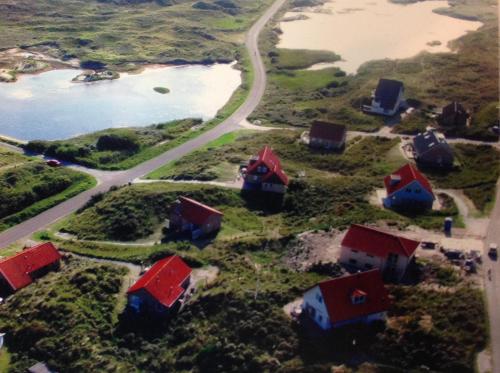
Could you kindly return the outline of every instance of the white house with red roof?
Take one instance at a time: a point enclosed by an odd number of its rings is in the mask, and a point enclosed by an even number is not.
[[[384,183],[387,194],[383,201],[385,207],[389,208],[415,210],[426,210],[431,209],[435,198],[431,185],[427,178],[417,169],[412,164],[407,164],[398,170],[384,178]]]
[[[60,263],[61,256],[57,249],[51,242],[46,242],[26,249],[10,257],[0,260],[0,292],[9,293],[14,292],[31,284],[37,278],[41,277],[49,271],[57,268]]]
[[[305,292],[302,305],[303,315],[313,321],[323,330],[327,330],[355,323],[369,323],[385,319],[390,303],[389,295],[384,285],[381,274],[378,270],[371,270],[324,281],[310,288]]]
[[[266,192],[285,193],[289,181],[288,177],[282,168],[279,158],[277,157],[269,146],[265,146],[259,153],[250,159],[245,175],[245,181],[242,189],[251,190],[260,190]]]
[[[341,253],[339,262],[345,266],[364,271],[374,269],[379,269],[385,278],[390,281],[400,281],[406,273],[408,267],[412,262],[420,242],[390,233],[376,228],[354,224],[349,229],[343,239],[341,245]]]
[[[128,309],[137,314],[162,315],[166,315],[177,309],[180,304],[180,300],[189,286],[192,270],[180,257],[174,255],[158,261],[131,287],[127,290],[128,300]]]
[[[188,232],[193,240],[203,236],[216,232],[221,228],[223,213],[213,208],[192,199],[185,197],[180,197],[178,201],[172,206],[169,221],[169,228],[173,231],[181,233]]]

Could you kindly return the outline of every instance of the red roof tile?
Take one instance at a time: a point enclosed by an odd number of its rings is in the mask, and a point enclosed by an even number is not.
[[[312,138],[319,138],[327,140],[336,142],[340,142],[343,140],[346,133],[346,126],[322,121],[314,121],[311,127],[309,137]]]
[[[198,225],[203,225],[207,220],[207,219],[213,215],[218,215],[223,216],[223,213],[219,211],[201,203],[189,198],[185,197],[180,197],[181,206],[180,207],[180,213],[183,218],[192,223]]]
[[[391,175],[384,177],[384,183],[387,191],[387,195],[389,196],[405,187],[414,181],[418,181],[424,189],[433,194],[432,187],[426,177],[411,164],[407,164],[402,167]],[[400,181],[391,185],[391,176],[399,176]]]
[[[263,165],[266,166],[269,171],[262,179],[264,182],[270,179],[274,176],[277,176],[280,181],[285,185],[288,185],[289,181],[288,177],[283,170],[279,159],[274,153],[270,147],[266,145],[261,150],[258,155],[258,159],[247,169],[247,174],[253,174],[257,169],[259,167]]]
[[[24,250],[12,256],[2,260],[0,260],[0,273],[2,276],[9,284],[14,291],[22,288],[34,282],[30,274],[36,271],[60,260],[61,256],[55,246],[50,241]]]
[[[386,258],[390,252],[392,253],[407,257],[411,257],[414,253],[420,243],[414,240],[392,234],[375,228],[353,224],[346,234],[341,244],[343,246],[364,252],[374,256]]]
[[[379,270],[372,270],[325,281],[318,284],[322,294],[329,316],[331,322],[334,323],[351,320],[372,314],[387,311],[390,305],[389,295],[385,287]],[[366,299],[363,303],[353,304],[352,299],[352,295],[365,295]]]
[[[166,307],[171,307],[180,297],[184,291],[182,285],[191,274],[192,271],[179,256],[170,256],[157,262],[131,287],[127,291],[128,294],[136,292],[140,290],[145,290],[154,298]]]

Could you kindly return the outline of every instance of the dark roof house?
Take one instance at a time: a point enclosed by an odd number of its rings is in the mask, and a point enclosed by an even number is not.
[[[43,270],[58,264],[61,258],[60,254],[54,245],[50,242],[48,242],[26,249],[10,257],[0,260],[0,280],[2,280],[9,286],[12,291],[16,291],[27,286],[33,282]]]
[[[424,133],[421,133],[414,137],[413,144],[415,154],[415,158],[418,163],[425,166],[447,168],[452,167],[454,162],[454,156],[453,151],[447,142],[444,136],[433,130],[431,130]]]
[[[211,207],[189,198],[181,196],[172,207],[169,222],[170,229],[180,232],[191,232],[192,239],[196,239],[202,235],[206,235],[219,230],[221,227],[223,213]]]
[[[380,79],[373,96],[372,105],[367,109],[372,113],[391,116],[397,113],[404,101],[404,86],[402,82],[389,79]]]
[[[466,126],[469,115],[464,107],[458,102],[454,101],[442,108],[442,113],[439,115],[438,120],[439,124],[443,126]]]
[[[347,130],[345,126],[328,122],[322,121],[314,121],[311,127],[309,134],[309,145],[313,147],[321,147],[327,149],[338,149],[344,146],[345,144]]]

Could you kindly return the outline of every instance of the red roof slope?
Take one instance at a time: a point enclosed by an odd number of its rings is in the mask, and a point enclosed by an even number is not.
[[[376,313],[387,311],[390,305],[389,295],[385,287],[379,270],[371,270],[329,280],[317,284],[320,288],[331,322],[335,323],[354,319]],[[366,296],[364,303],[353,304],[352,299],[353,294],[355,296]]]
[[[393,253],[407,257],[411,257],[414,253],[420,243],[414,240],[392,234],[375,228],[355,224],[350,227],[341,244],[341,245],[353,249],[357,250],[379,257],[387,257],[389,253]]]
[[[319,138],[327,140],[336,142],[340,142],[343,140],[346,133],[346,127],[342,125],[321,121],[314,121],[311,127],[310,132],[310,138]]]
[[[389,196],[405,187],[414,181],[418,181],[422,186],[426,190],[433,195],[432,187],[426,177],[411,164],[407,164],[402,167],[391,175],[384,177],[384,183],[387,191],[387,195]],[[391,185],[391,176],[393,175],[399,176],[401,180],[398,182]]]
[[[263,165],[266,166],[269,171],[263,178],[262,181],[264,182],[268,180],[275,175],[284,185],[288,185],[289,181],[288,177],[283,170],[279,159],[274,153],[270,147],[266,145],[263,149],[259,152],[257,161],[250,166],[247,171],[248,175],[254,173],[257,169],[259,167]]]
[[[190,276],[192,271],[179,256],[170,256],[157,262],[131,287],[127,291],[128,294],[136,292],[143,289],[147,291],[149,294],[166,307],[171,307],[179,298],[183,294],[184,290],[181,285]]]
[[[32,283],[31,273],[56,262],[60,260],[61,256],[55,246],[50,241],[24,250],[12,256],[2,260],[0,260],[0,273],[5,280],[7,281],[14,291],[24,287]]]
[[[183,218],[192,223],[198,225],[203,225],[211,215],[218,215],[223,216],[223,213],[219,211],[201,203],[189,198],[185,197],[180,197],[181,206],[180,207],[180,212]]]

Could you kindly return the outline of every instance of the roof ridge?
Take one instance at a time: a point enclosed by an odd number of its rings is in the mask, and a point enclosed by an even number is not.
[[[173,260],[176,255],[171,255],[171,256],[164,258],[160,260],[153,265],[153,268],[156,264],[160,264],[158,267],[158,269],[154,275],[144,283],[143,288],[147,288],[147,287],[151,282],[153,279],[157,277],[159,271],[161,270],[168,264]],[[163,263],[160,262],[164,261],[163,262]],[[152,269],[151,267],[150,271]]]

